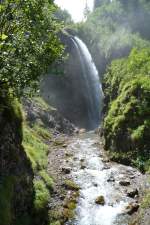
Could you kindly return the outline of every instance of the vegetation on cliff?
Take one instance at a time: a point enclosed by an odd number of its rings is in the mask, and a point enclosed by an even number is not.
[[[144,49],[140,51],[134,49],[129,56],[130,57],[124,59],[113,61],[106,74],[104,78],[104,88],[106,96],[106,100],[105,111],[108,112],[106,117],[104,121],[104,126],[105,148],[110,151],[110,155],[111,155],[113,159],[123,162],[127,164],[131,163],[139,167],[143,171],[147,169],[150,165],[150,98],[150,76],[149,72],[150,64],[150,49]]]
[[[33,176],[31,165],[29,159],[28,159],[22,146],[22,120],[23,120],[21,107],[17,100],[13,96],[11,92],[4,93],[1,89],[0,102],[0,163],[0,205],[1,209],[0,214],[0,224],[2,225],[19,224],[20,218],[25,219],[27,214],[29,214],[32,207],[33,190],[32,186]]]
[[[88,16],[86,21],[78,24],[74,26],[76,31],[81,38],[81,39],[85,41],[93,57],[101,76],[104,74],[107,65],[114,59],[123,57],[128,55],[133,47],[142,48],[149,47],[150,45],[148,40],[150,35],[149,28],[150,13],[149,12],[149,3],[145,1],[138,1],[138,9],[135,1],[124,1],[129,4],[127,8],[123,1],[119,0],[108,1],[104,0],[105,1],[95,1],[95,5],[97,6],[93,12]]]

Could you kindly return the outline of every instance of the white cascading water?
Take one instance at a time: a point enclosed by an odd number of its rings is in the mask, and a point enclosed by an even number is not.
[[[74,157],[73,161],[71,162],[72,168],[72,177],[76,184],[78,184],[80,188],[80,196],[78,200],[75,219],[73,221],[69,221],[66,225],[128,225],[129,219],[129,215],[125,213],[127,206],[135,202],[134,198],[127,197],[127,189],[133,188],[135,182],[137,186],[140,183],[141,175],[138,171],[133,168],[126,166],[114,163],[105,163],[103,160],[101,149],[97,144],[95,144],[99,142],[99,138],[94,132],[90,132],[82,135],[74,139],[68,147],[69,150]],[[125,180],[130,179],[131,183],[130,187],[124,187],[119,184],[119,180]],[[98,196],[103,196],[105,200],[105,205],[100,205],[96,204],[95,201]],[[81,167],[81,161],[84,165],[84,168]]]
[[[72,38],[72,39],[77,52],[77,54],[80,60],[82,72],[83,80],[84,78],[84,83],[83,94],[86,100],[88,106],[88,110],[89,126],[90,129],[94,129],[99,126],[101,113],[102,107],[103,97],[103,93],[101,85],[99,78],[98,72],[95,65],[93,61],[90,53],[87,47],[84,43],[82,43],[84,42],[77,37]]]

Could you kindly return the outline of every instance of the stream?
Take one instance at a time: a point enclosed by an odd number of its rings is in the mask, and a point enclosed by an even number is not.
[[[75,137],[68,147],[73,156],[72,160],[70,161],[70,165],[72,169],[71,174],[73,180],[79,185],[80,189],[80,195],[75,213],[76,213],[75,219],[73,221],[69,221],[66,225],[128,225],[131,215],[136,210],[138,199],[138,190],[142,176],[139,171],[131,167],[115,163],[109,162],[103,150],[102,145],[99,144],[99,137],[93,132],[88,132]],[[96,204],[95,201],[100,196],[104,197],[105,205]],[[129,197],[132,193],[134,195]]]

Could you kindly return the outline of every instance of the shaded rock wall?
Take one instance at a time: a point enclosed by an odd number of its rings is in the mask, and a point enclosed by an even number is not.
[[[32,182],[33,178],[33,175],[30,163],[23,148],[21,144],[22,142],[22,120],[21,116],[20,107],[17,102],[13,101],[5,100],[0,97],[0,209],[1,207],[0,214],[0,225],[15,225],[21,223],[25,218],[29,218],[29,215],[31,211],[32,206],[33,194],[34,196],[33,190],[33,186]]]

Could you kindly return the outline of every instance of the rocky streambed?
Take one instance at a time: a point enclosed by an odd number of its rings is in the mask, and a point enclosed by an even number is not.
[[[69,139],[60,147],[54,152],[52,158],[58,157],[55,164],[55,172],[57,169],[57,186],[54,201],[57,200],[57,210],[62,205],[60,214],[64,216],[61,224],[72,225],[129,225],[132,217],[138,211],[139,205],[139,194],[142,182],[143,175],[139,171],[134,168],[111,162],[107,158],[99,139],[98,135],[93,132],[83,133],[75,136]],[[54,171],[50,158],[49,167],[49,172]],[[73,213],[69,211],[69,205],[75,211]],[[72,179],[72,183],[67,184]],[[53,201],[52,205],[54,205]]]
[[[68,163],[71,170],[71,175],[74,181],[80,188],[80,194],[76,210],[75,219],[66,224],[80,225],[126,225],[130,223],[131,216],[138,210],[139,206],[138,202],[140,185],[142,180],[142,176],[140,172],[134,168],[110,162],[105,155],[102,147],[99,143],[99,138],[93,132],[89,133],[86,133],[74,138],[74,140],[69,144],[68,149],[73,154]]]

